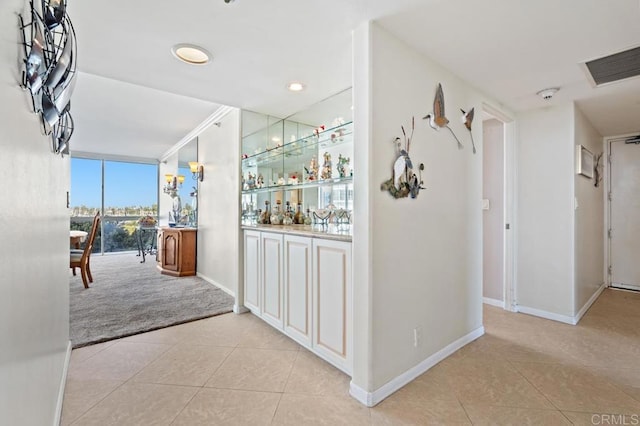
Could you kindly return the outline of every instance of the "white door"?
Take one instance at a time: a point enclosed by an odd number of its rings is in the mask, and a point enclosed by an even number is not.
[[[483,131],[483,147],[482,151],[483,173],[483,302],[497,306],[504,307],[504,236],[505,228],[504,205],[504,123],[494,119],[482,121]]]
[[[640,290],[640,145],[632,144],[627,144],[623,141],[612,141],[610,145],[611,160],[610,174],[610,257],[611,285],[615,287]]]
[[[261,266],[262,272],[261,276],[262,318],[277,328],[282,329],[284,325],[283,310],[283,296],[282,292],[283,274],[283,261],[282,257],[283,249],[283,234],[267,233],[262,232],[261,235]]]
[[[244,286],[244,305],[256,315],[261,315],[260,304],[260,232],[248,230],[244,230]]]
[[[347,242],[319,239],[314,238],[312,243],[313,259],[312,263],[313,273],[312,285],[313,289],[313,321],[312,328],[313,332],[312,343],[315,352],[348,374],[352,373],[352,310],[351,243]]]
[[[311,303],[312,281],[312,239],[307,237],[285,235],[284,240],[284,314],[284,328],[286,333],[304,346],[311,347]]]

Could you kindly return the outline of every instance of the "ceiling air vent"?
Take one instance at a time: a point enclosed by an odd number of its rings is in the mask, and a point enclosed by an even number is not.
[[[640,135],[636,135],[636,136],[629,138],[625,140],[625,144],[640,144]]]
[[[628,50],[604,57],[592,60],[585,63],[587,69],[589,74],[596,86],[621,80],[633,77],[640,75],[640,47],[636,47]]]

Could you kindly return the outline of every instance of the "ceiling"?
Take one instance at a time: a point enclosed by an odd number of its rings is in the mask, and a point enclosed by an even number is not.
[[[640,45],[640,2],[636,0],[538,0],[534,2],[502,0],[329,0],[317,1],[281,0],[236,0],[228,5],[222,0],[185,0],[179,3],[157,0],[112,0],[108,4],[94,0],[69,0],[68,10],[77,32],[79,80],[71,103],[77,130],[72,140],[72,152],[88,152],[150,158],[158,158],[224,104],[285,118],[351,86],[351,30],[371,18],[395,35],[515,112],[574,101],[603,136],[640,132],[640,78],[593,89],[579,63]],[[176,43],[198,43],[214,55],[213,62],[203,66],[188,65],[175,60],[169,49]],[[560,87],[560,91],[548,102],[535,94],[548,87]],[[285,90],[288,82],[295,80],[306,83],[306,90],[296,94]]]

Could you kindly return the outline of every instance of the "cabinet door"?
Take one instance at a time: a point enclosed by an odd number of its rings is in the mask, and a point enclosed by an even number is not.
[[[179,246],[180,248],[179,240],[180,234],[176,232],[169,232],[165,231],[163,234],[163,250],[162,265],[163,269],[174,271],[178,271],[180,263],[179,252]]]
[[[284,327],[287,334],[304,346],[311,347],[311,306],[312,274],[312,239],[306,237],[288,236],[284,236]]]
[[[348,374],[352,373],[352,300],[351,243],[329,240],[313,239],[313,349],[320,355]]]
[[[260,232],[246,230],[244,233],[244,305],[257,315],[261,315],[259,302],[260,300]]]
[[[283,273],[283,261],[282,257],[283,249],[283,235],[263,232],[261,235],[261,256],[262,302],[261,306],[262,318],[276,327],[282,329],[284,324],[283,311],[283,295],[282,291]]]

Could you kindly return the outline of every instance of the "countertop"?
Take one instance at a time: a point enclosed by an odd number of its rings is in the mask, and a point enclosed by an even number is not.
[[[352,242],[352,225],[329,225],[325,226],[319,225],[284,225],[244,224],[240,227],[244,230],[252,230],[302,236],[332,240]]]

